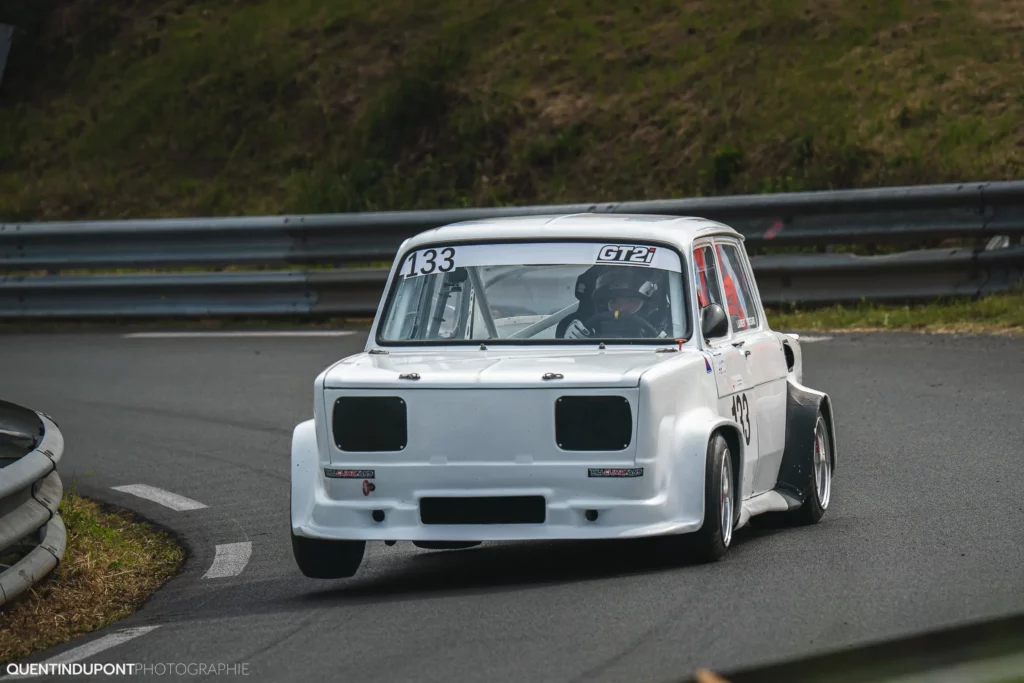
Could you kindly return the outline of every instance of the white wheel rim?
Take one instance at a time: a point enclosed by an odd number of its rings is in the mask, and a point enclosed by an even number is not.
[[[730,474],[731,466],[731,458],[729,450],[725,449],[723,456],[721,471],[721,483],[720,500],[721,522],[722,538],[724,546],[729,546],[731,539],[733,528],[733,501],[731,491],[731,478]]]
[[[816,493],[820,507],[824,510],[829,505],[831,484],[831,464],[830,449],[826,427],[823,418],[819,417],[815,426],[814,439],[814,468]]]

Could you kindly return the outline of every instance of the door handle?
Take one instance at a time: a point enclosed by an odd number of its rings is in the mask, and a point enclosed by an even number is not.
[[[733,346],[738,348],[744,345],[746,340],[742,340],[737,342],[732,342]]]

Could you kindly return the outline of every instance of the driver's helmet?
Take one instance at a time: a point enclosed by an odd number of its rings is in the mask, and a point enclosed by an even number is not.
[[[637,314],[652,300],[658,288],[657,284],[649,278],[649,272],[639,267],[619,266],[601,275],[596,282],[593,296],[596,312],[605,310],[615,313],[617,317]]]

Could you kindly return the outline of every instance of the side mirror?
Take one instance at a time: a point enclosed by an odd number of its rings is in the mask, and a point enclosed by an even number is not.
[[[704,336],[707,339],[722,337],[727,335],[729,330],[727,314],[721,305],[716,303],[712,303],[701,309],[701,324]]]

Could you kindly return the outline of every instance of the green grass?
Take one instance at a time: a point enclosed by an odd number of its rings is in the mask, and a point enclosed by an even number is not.
[[[768,310],[769,323],[773,329],[792,331],[910,331],[944,333],[988,333],[1024,335],[1024,294],[1014,293],[986,297],[975,300],[965,299],[941,301],[910,306],[888,306],[864,302],[853,306],[836,306],[811,310]]]
[[[7,0],[0,19],[22,25],[0,93],[0,221],[405,209],[649,198],[1017,178],[1024,167],[1024,96],[1019,86],[1024,16],[1016,0],[730,0],[653,0],[615,3],[592,0],[500,0],[415,2],[411,0],[256,0],[246,2]]]
[[[95,630],[132,613],[158,588],[179,571],[184,559],[184,552],[170,535],[140,521],[127,511],[111,509],[69,491],[60,503],[59,512],[67,528],[67,544],[63,560],[49,577],[0,610],[0,664],[15,661],[31,653]]]

